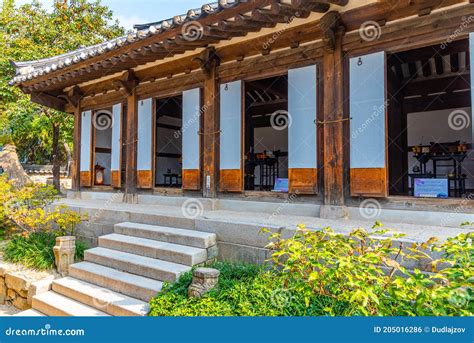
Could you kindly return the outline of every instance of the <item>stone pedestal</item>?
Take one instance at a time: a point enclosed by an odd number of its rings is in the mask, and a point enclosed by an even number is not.
[[[193,273],[193,277],[192,282],[188,290],[188,297],[200,298],[206,293],[213,289],[217,285],[219,276],[221,271],[215,269],[209,268],[197,268]]]
[[[343,220],[348,220],[350,216],[348,208],[345,206],[338,206],[322,205],[320,209],[320,218],[324,219]]]
[[[69,265],[74,264],[75,252],[75,242],[76,238],[72,236],[67,236],[63,237],[56,237],[56,244],[54,248],[53,247],[55,258],[55,262],[57,269],[58,273],[59,273],[63,276],[68,276],[68,271]]]

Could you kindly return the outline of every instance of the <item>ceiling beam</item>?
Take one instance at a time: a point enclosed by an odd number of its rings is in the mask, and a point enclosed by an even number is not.
[[[41,92],[35,92],[31,93],[31,101],[38,104],[54,109],[58,111],[64,112],[66,107],[67,102],[64,100],[50,94]]]

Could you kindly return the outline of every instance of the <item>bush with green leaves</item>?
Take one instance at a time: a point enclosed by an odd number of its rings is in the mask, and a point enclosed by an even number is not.
[[[192,279],[192,272],[185,273],[174,285],[167,284],[162,291],[150,303],[150,316],[311,316],[324,315],[324,308],[329,307],[333,308],[336,314],[342,314],[345,305],[328,297],[313,297],[307,305],[304,297],[297,289],[285,283],[285,279],[273,271],[267,270],[262,266],[217,262],[212,267],[221,271],[217,287],[199,299],[187,297],[187,291]]]
[[[387,316],[421,316],[474,315],[473,301],[474,267],[473,263],[474,251],[472,243],[474,232],[459,235],[439,245],[434,237],[424,244],[413,244],[407,247],[396,244],[392,238],[383,238],[386,231],[380,230],[370,233],[362,229],[353,230],[349,235],[336,234],[331,228],[318,231],[307,230],[302,225],[292,238],[284,239],[278,234],[271,235],[272,242],[268,247],[274,251],[271,259],[274,269],[278,271],[287,284],[293,285],[304,297],[307,304],[316,296],[326,296],[347,304],[342,315]],[[431,255],[426,250],[442,254],[442,259],[431,261],[432,273],[423,272],[417,269],[411,271],[402,266],[402,260],[429,260]],[[327,308],[327,314],[332,315],[336,314],[331,308]]]
[[[81,216],[77,213],[66,208],[66,206],[52,206],[53,202],[58,199],[57,191],[51,186],[47,186],[39,184],[31,184],[21,188],[16,188],[4,177],[0,177],[0,191],[3,191],[0,197],[0,217],[3,221],[3,225],[9,230],[15,232],[29,233],[36,232],[55,232],[64,235],[74,235],[75,228],[82,220]]]
[[[56,206],[52,204],[57,198],[57,192],[53,187],[36,184],[28,185],[22,188],[16,188],[4,177],[0,177],[0,219],[2,223],[2,230],[10,240],[4,248],[4,260],[20,264],[37,269],[49,269],[54,267],[54,258],[53,249],[56,237],[67,235],[74,235],[75,228],[82,220],[81,216],[77,213],[68,209],[64,206]],[[82,242],[76,242],[76,257],[82,259],[85,246]]]
[[[441,244],[434,238],[425,243],[402,246],[397,242],[401,235],[395,235],[388,238],[384,229],[369,233],[359,228],[346,235],[338,234],[330,229],[316,231],[308,230],[301,226],[293,237],[284,240],[279,234],[270,235],[272,255],[267,265],[262,266],[216,263],[213,267],[221,271],[218,286],[200,299],[188,298],[187,291],[192,279],[191,272],[184,274],[175,285],[167,285],[150,303],[150,316],[380,316],[473,316],[474,251],[472,243],[474,233],[462,234]],[[408,270],[401,264],[408,260],[421,260],[425,263],[431,263],[432,273]],[[441,255],[440,259],[432,261],[430,251]]]
[[[54,268],[55,264],[55,260],[53,250],[56,241],[57,233],[51,232],[35,232],[29,235],[16,235],[7,243],[4,249],[4,260],[15,263],[19,263],[28,268],[31,268],[39,270],[46,270]],[[83,260],[84,252],[87,248],[86,244],[79,240],[76,243],[76,252],[75,257],[77,261]]]

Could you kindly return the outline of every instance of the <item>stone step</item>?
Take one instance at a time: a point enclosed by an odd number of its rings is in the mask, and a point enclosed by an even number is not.
[[[70,277],[67,277],[53,281],[52,287],[53,291],[109,314],[113,316],[144,316],[148,313],[149,309],[148,303],[113,291],[87,282]]]
[[[25,317],[40,317],[45,316],[44,314],[40,312],[33,309],[28,309],[30,310],[23,311],[15,314],[12,316]]]
[[[191,267],[180,264],[142,256],[118,251],[99,247],[85,251],[84,260],[88,262],[96,263],[105,266],[134,274],[139,275],[161,281],[175,282],[179,277],[183,273],[191,270]]]
[[[121,271],[97,264],[86,262],[80,262],[70,266],[69,271],[70,276],[111,290],[117,292],[148,302],[161,290],[163,282],[141,276],[136,275]]]
[[[105,236],[99,237],[99,247],[111,249],[152,258],[157,258],[162,260],[190,266],[206,262],[207,258],[207,250],[188,246],[164,242],[142,238],[117,234],[111,234]]]
[[[104,316],[110,316],[106,313],[72,299],[52,291],[40,294],[33,297],[32,308],[48,316],[76,316],[81,317]]]
[[[134,223],[126,222],[124,223],[116,224],[114,229],[115,233],[142,238],[177,244],[206,249],[215,245],[216,245],[216,236],[214,233],[210,233],[183,229]]]

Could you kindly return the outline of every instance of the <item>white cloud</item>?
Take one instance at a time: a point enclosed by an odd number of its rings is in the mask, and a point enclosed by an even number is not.
[[[114,18],[118,20],[123,27],[128,30],[134,28],[132,27],[136,24],[142,24],[150,22],[146,19],[135,15],[131,16],[115,15]]]

